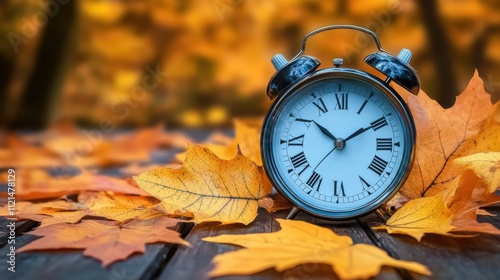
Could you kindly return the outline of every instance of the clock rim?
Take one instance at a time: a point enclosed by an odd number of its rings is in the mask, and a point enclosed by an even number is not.
[[[348,68],[326,68],[314,72],[306,76],[280,94],[271,107],[264,120],[261,135],[261,154],[264,170],[274,188],[288,201],[295,207],[315,217],[336,221],[343,221],[350,220],[365,216],[375,211],[397,194],[406,181],[410,173],[414,162],[416,137],[416,128],[412,114],[408,106],[401,96],[391,87],[381,79],[369,73],[360,70]],[[339,78],[356,79],[364,81],[375,86],[393,102],[396,109],[401,115],[404,123],[407,128],[405,132],[408,143],[403,151],[410,156],[405,155],[401,164],[407,166],[405,171],[398,174],[396,178],[382,194],[364,207],[345,212],[336,212],[319,209],[302,201],[292,192],[287,188],[277,169],[272,156],[272,137],[279,112],[288,99],[292,97],[298,90],[310,84],[330,78],[338,79]]]

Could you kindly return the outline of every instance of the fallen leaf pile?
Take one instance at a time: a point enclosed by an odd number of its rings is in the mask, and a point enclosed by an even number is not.
[[[155,148],[186,147],[188,138],[179,134],[166,133],[159,127],[107,139],[97,134],[89,135],[87,131],[80,135],[72,128],[59,128],[39,135],[19,136],[8,134],[1,144],[0,159],[13,158],[2,167],[16,167],[16,203],[15,217],[20,220],[32,220],[40,222],[40,226],[28,234],[44,237],[21,248],[20,252],[26,251],[69,248],[74,249],[84,249],[84,255],[98,259],[106,266],[114,262],[125,259],[134,252],[144,252],[144,243],[165,242],[187,245],[175,230],[167,229],[187,220],[191,222],[216,221],[224,223],[239,223],[248,224],[256,218],[258,206],[266,200],[268,206],[275,201],[268,197],[272,188],[259,163],[260,157],[258,138],[260,134],[258,121],[236,121],[237,139],[254,140],[258,141],[242,143],[221,134],[214,134],[209,141],[216,152],[227,155],[221,159],[206,147],[188,143],[183,166],[171,164],[164,166],[143,163],[149,160],[149,153]],[[96,167],[104,168],[131,162],[128,166],[118,169],[125,177],[120,178],[94,174],[89,168]],[[11,217],[7,204],[0,208],[0,215]],[[94,141],[83,154],[78,150],[92,141]],[[240,153],[240,146],[244,148],[247,157]],[[234,157],[226,156],[234,151]],[[129,175],[137,175],[133,180]],[[8,193],[0,193],[4,198]],[[269,210],[278,208],[269,206]]]
[[[0,168],[10,168],[14,167],[25,168],[58,168],[63,171],[65,167],[72,166],[87,168],[92,166],[107,167],[119,165],[124,163],[150,160],[149,153],[158,147],[177,147],[184,148],[189,139],[181,134],[173,133],[165,134],[162,126],[152,128],[142,129],[133,133],[110,137],[106,137],[104,132],[96,130],[83,130],[79,131],[73,128],[56,128],[38,135],[23,138],[16,135],[6,135],[0,142]]]
[[[78,134],[74,128],[53,130],[42,134],[23,136],[6,134],[0,143],[0,169],[16,167],[16,218],[41,222],[39,226],[28,234],[42,237],[20,248],[19,252],[39,250],[82,249],[84,254],[99,260],[105,266],[127,258],[133,253],[144,252],[146,243],[163,242],[188,245],[173,228],[180,222],[210,222],[251,224],[257,216],[259,205],[271,213],[292,207],[283,197],[271,192],[272,187],[263,169],[260,148],[260,133],[262,120],[235,120],[235,139],[217,132],[203,143],[189,145],[190,139],[180,134],[166,132],[160,127],[108,138],[94,131]],[[476,215],[492,215],[482,208],[500,203],[497,193],[500,183],[500,125],[495,119],[495,108],[476,73],[453,107],[445,110],[423,93],[408,98],[417,128],[415,163],[407,182],[398,194],[385,208],[394,213],[385,224],[374,227],[396,234],[405,234],[420,240],[427,234],[439,234],[454,237],[471,237],[479,233],[500,235],[500,230],[488,223],[479,223]],[[279,220],[282,230],[270,233],[208,237],[205,241],[238,245],[246,248],[216,256],[211,276],[252,274],[270,268],[281,271],[306,263],[321,263],[331,265],[334,272],[342,279],[366,278],[378,275],[382,266],[402,268],[426,275],[431,275],[424,265],[393,259],[379,248],[365,244],[354,244],[349,237],[337,235],[330,230],[304,222]],[[188,149],[176,156],[183,164],[152,164],[151,151],[163,148]],[[99,175],[95,168],[119,167],[116,177]],[[1,216],[12,216],[13,212],[5,205],[0,208]]]

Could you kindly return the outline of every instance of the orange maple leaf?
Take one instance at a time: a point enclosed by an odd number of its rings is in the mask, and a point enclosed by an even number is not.
[[[146,220],[133,220],[123,223],[111,221],[85,220],[77,224],[56,224],[41,228],[37,228],[27,234],[43,237],[20,248],[17,252],[23,252],[35,250],[68,249],[85,249],[83,254],[101,261],[103,266],[107,266],[117,261],[126,259],[134,253],[145,253],[145,243],[165,242],[189,246],[189,243],[185,241],[181,238],[179,233],[165,227],[171,227],[176,225],[179,221],[162,216],[160,216]]]
[[[445,192],[444,197],[451,212],[453,217],[452,224],[455,228],[452,230],[455,232],[476,232],[500,235],[500,230],[488,223],[479,223],[477,220],[477,210],[480,208],[500,203],[500,196],[498,196],[494,193],[490,193],[487,181],[483,180],[471,170],[466,170],[461,177],[456,188]]]
[[[454,162],[457,164],[462,165],[473,170],[480,178],[483,181],[488,185],[488,192],[491,193],[495,192],[500,186],[500,152],[489,152],[487,153],[480,153],[456,159]],[[500,141],[500,132],[495,139],[488,139],[491,141]]]
[[[107,136],[104,132],[98,130],[80,131],[74,127],[64,128],[57,127],[40,134],[23,137],[12,134],[5,135],[6,139],[0,143],[0,168],[18,167],[23,168],[58,167],[76,166],[81,167],[96,166],[103,167],[116,165],[128,162],[149,161],[151,151],[160,147],[184,147],[189,141],[188,137],[179,133],[165,133],[162,125],[151,128],[141,129],[132,133],[111,137]],[[41,147],[36,143],[42,143]]]
[[[474,140],[491,124],[494,113],[494,107],[490,100],[490,95],[485,92],[483,82],[479,77],[476,71],[469,84],[462,94],[457,97],[455,105],[448,109],[444,109],[436,102],[432,100],[424,93],[409,97],[409,106],[414,117],[417,130],[417,138],[415,162],[407,181],[400,192],[409,198],[414,198],[424,196],[431,196],[445,189],[447,184],[460,174],[461,168],[452,163],[453,159],[479,151]],[[500,144],[495,144],[500,147]]]
[[[131,194],[148,196],[150,195],[136,186],[132,185],[125,180],[115,178],[107,176],[94,175],[89,172],[84,170],[78,175],[70,177],[55,177],[43,170],[37,169],[18,169],[16,173],[17,184],[16,191],[16,198],[19,200],[28,200],[54,198],[70,194],[75,194],[84,191],[109,191],[117,193]],[[6,193],[0,193],[0,196],[6,196]]]
[[[0,169],[5,169],[15,167],[22,167],[31,168],[51,166],[59,165],[63,165],[61,158],[56,154],[44,148],[33,145],[18,135],[7,133],[5,135],[1,132],[0,138],[2,138],[0,148]]]
[[[40,227],[44,227],[52,224],[63,223],[76,223],[86,216],[94,216],[101,217],[122,222],[133,218],[142,217],[149,214],[156,214],[161,213],[152,207],[160,201],[152,197],[135,196],[100,192],[83,192],[78,197],[78,202],[58,200],[54,201],[39,203],[34,203],[21,201],[17,203],[15,211],[15,216],[20,220],[30,219],[41,223]],[[8,204],[0,208],[0,216],[7,216],[8,212]]]

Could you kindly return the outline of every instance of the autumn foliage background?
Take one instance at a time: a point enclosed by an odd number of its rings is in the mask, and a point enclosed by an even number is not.
[[[407,182],[393,202],[398,210],[379,230],[409,235],[420,241],[424,235],[437,234],[457,237],[470,232],[500,235],[500,230],[488,223],[479,223],[476,215],[488,215],[484,207],[498,203],[500,111],[495,105],[500,99],[500,2],[492,0],[438,0],[288,1],[240,0],[132,1],[68,0],[22,1],[0,1],[0,177],[16,174],[15,195],[8,181],[1,181],[0,202],[17,199],[15,211],[5,204],[0,206],[0,216],[40,222],[28,234],[42,237],[21,247],[20,252],[67,248],[83,250],[83,255],[97,259],[106,267],[145,251],[145,243],[163,242],[190,245],[173,229],[181,222],[202,222],[240,223],[251,226],[261,206],[270,212],[291,208],[284,199],[271,193],[272,187],[263,171],[259,142],[262,118],[271,104],[265,93],[266,84],[274,71],[269,59],[277,52],[290,59],[298,52],[303,36],[316,28],[336,24],[355,24],[377,32],[384,49],[394,54],[404,47],[414,52],[411,64],[419,74],[423,91],[417,96],[405,96],[415,119],[418,133],[414,167]],[[331,230],[303,222],[278,220],[282,231],[266,234],[271,242],[261,242],[259,234],[248,234],[243,250],[216,256],[212,275],[256,273],[266,268],[287,269],[301,263],[328,263],[340,278],[367,278],[378,274],[382,265],[398,267],[426,275],[432,273],[425,265],[390,258],[383,250],[364,244],[354,244],[350,237],[336,235]],[[375,45],[366,37],[352,31],[339,31],[319,35],[309,42],[307,53],[318,57],[325,67],[331,67],[331,58],[342,57],[346,67],[373,71],[362,62],[364,57],[375,50]],[[367,258],[352,270],[351,258],[308,257],[326,248],[331,255],[339,248],[349,248],[343,253]],[[316,240],[319,231],[322,243],[317,243],[288,264],[285,258],[295,252],[303,240]],[[253,250],[266,247],[266,252],[284,252],[285,259],[269,262]],[[204,238],[206,242],[240,244],[228,235]],[[248,262],[249,255],[256,258],[251,267]]]
[[[354,24],[372,29],[378,34],[385,49],[396,55],[403,46],[414,52],[412,63],[422,79],[423,90],[447,108],[468,83],[476,67],[495,101],[500,99],[499,53],[500,41],[500,8],[497,1],[484,0],[476,1],[457,0],[421,1],[402,0],[360,1],[246,1],[242,0],[134,1],[59,1],[21,1],[7,0],[0,3],[0,116],[2,126],[17,129],[41,129],[65,122],[87,128],[98,128],[104,124],[117,128],[149,126],[161,122],[168,128],[231,127],[233,117],[264,115],[270,104],[263,90],[274,71],[269,61],[276,52],[290,58],[297,53],[303,36],[313,29],[332,24]],[[311,41],[310,53],[321,59],[324,66],[330,67],[332,57],[343,57],[348,67],[358,67],[368,70],[361,60],[376,48],[364,36],[351,32],[337,32],[322,35]]]

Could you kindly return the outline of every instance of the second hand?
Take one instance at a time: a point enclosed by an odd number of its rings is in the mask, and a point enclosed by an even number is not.
[[[337,148],[335,146],[323,159],[319,162],[313,170],[313,173],[325,159]]]

